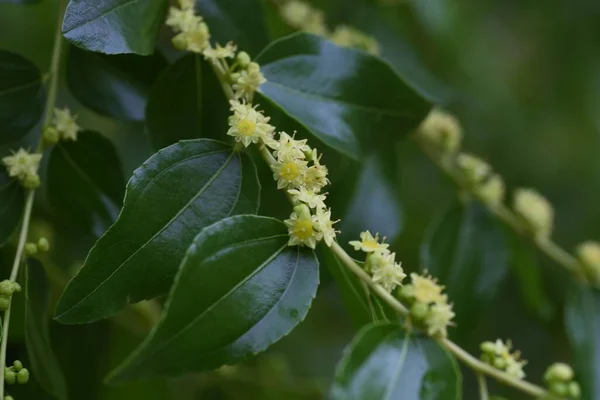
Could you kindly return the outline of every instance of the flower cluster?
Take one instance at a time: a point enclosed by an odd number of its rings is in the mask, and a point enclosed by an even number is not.
[[[574,379],[574,371],[568,364],[562,363],[554,363],[548,367],[544,375],[544,380],[548,386],[548,390],[553,394],[570,399],[579,399],[581,395],[581,390],[579,384]]]
[[[423,325],[429,335],[447,337],[447,328],[453,324],[452,321],[455,315],[452,308],[452,305],[448,303],[447,295],[443,293],[444,286],[439,285],[435,279],[428,275],[419,275],[415,273],[411,273],[411,277],[412,283],[404,286],[398,293],[399,297],[410,304],[410,311],[412,319],[415,323]]]
[[[167,19],[166,24],[172,28],[177,34],[173,37],[172,42],[177,49],[190,51],[196,53],[201,53],[206,49],[210,47],[210,35],[208,27],[201,16],[195,14],[194,1],[190,0],[179,0],[179,7],[170,7]]]
[[[6,166],[9,176],[16,178],[23,187],[27,189],[34,189],[40,186],[40,179],[38,173],[38,171],[42,155],[38,153],[31,153],[21,147],[18,151],[9,156],[2,158],[2,162]]]
[[[481,360],[490,365],[516,378],[521,379],[526,378],[523,369],[527,362],[520,359],[520,352],[516,351],[511,353],[512,348],[512,344],[509,340],[506,343],[499,339],[494,342],[488,341],[481,343],[481,352],[482,350]]]
[[[309,4],[303,1],[295,0],[285,2],[281,9],[281,15],[287,24],[297,29],[327,38],[340,46],[358,48],[373,54],[379,54],[379,47],[377,42],[374,38],[355,28],[344,25],[339,25],[331,32],[326,25],[323,12],[314,8]]]
[[[307,140],[299,140],[285,132],[275,133],[275,127],[269,124],[270,118],[251,104],[254,94],[261,84],[266,82],[258,64],[252,61],[246,52],[237,52],[237,47],[231,41],[223,47],[217,44],[213,49],[208,40],[201,50],[204,56],[213,66],[224,82],[228,82],[231,93],[235,100],[231,100],[228,135],[245,147],[255,144],[259,145],[269,161],[278,189],[285,190],[292,200],[295,206],[290,218],[284,221],[288,228],[290,237],[288,245],[304,245],[314,249],[319,241],[323,240],[328,246],[332,245],[338,232],[333,226],[338,221],[332,221],[331,214],[325,203],[326,193],[322,193],[322,189],[329,183],[327,167],[320,162],[320,155],[307,144]],[[181,36],[194,26],[202,25],[208,39],[210,34],[201,17],[195,15],[193,1],[180,1],[180,8],[172,7],[167,21]],[[186,46],[187,50],[195,51]]]
[[[380,243],[378,233],[374,237],[368,230],[360,234],[360,241],[352,241],[348,243],[358,251],[362,251],[367,254],[364,266],[365,271],[369,273],[372,277],[373,282],[379,285],[388,292],[392,292],[397,287],[402,285],[402,282],[406,275],[400,263],[395,262],[395,253],[391,253],[388,249],[389,245],[383,242],[386,240],[383,238]]]
[[[600,244],[593,241],[588,241],[579,245],[577,249],[577,256],[580,264],[588,280],[597,286],[600,286]]]
[[[526,225],[532,234],[537,238],[547,238],[551,235],[553,223],[553,209],[551,204],[545,198],[535,191],[531,189],[519,189],[515,191],[514,200],[514,209],[516,213]]]
[[[16,383],[21,384],[26,384],[29,380],[30,374],[28,370],[24,368],[22,362],[18,360],[15,360],[12,367],[4,367],[4,380],[6,384],[11,385]],[[10,397],[7,395],[4,399],[6,400],[6,397]]]
[[[439,109],[433,109],[419,127],[417,133],[428,142],[438,147],[445,153],[449,153],[453,154],[458,151],[461,145],[463,134],[462,129],[458,121],[454,116]]]

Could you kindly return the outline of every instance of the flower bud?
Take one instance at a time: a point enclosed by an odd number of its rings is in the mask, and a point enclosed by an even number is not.
[[[245,51],[241,51],[237,54],[236,59],[240,66],[245,69],[246,68],[250,65],[251,61],[251,59],[249,55]]]
[[[16,382],[17,374],[7,368],[5,368],[4,375],[4,380],[6,384],[11,385],[15,383]]]
[[[235,73],[231,73],[230,78],[231,82],[235,83],[236,82],[240,79],[241,76],[239,72],[238,74],[237,72]]]
[[[44,128],[43,135],[43,142],[46,147],[52,146],[58,142],[60,138],[60,133],[56,127],[52,126],[47,126]]]
[[[487,181],[477,188],[475,190],[476,195],[480,198],[480,200],[486,204],[493,206],[496,206],[502,203],[504,199],[505,190],[505,186],[502,178],[498,175],[494,175],[487,180]]]
[[[50,245],[48,241],[45,237],[43,237],[39,239],[37,245],[38,249],[43,252],[47,252],[49,250],[50,246]]]
[[[23,369],[23,365],[21,361],[19,360],[15,360],[13,364],[14,369],[17,373],[18,372],[22,369]]]
[[[572,380],[574,376],[574,372],[572,368],[568,364],[562,363],[554,363],[548,367],[544,375],[544,379],[548,382],[558,381],[559,382],[567,382]]]
[[[22,289],[19,283],[15,282],[12,282],[13,288],[14,288],[14,292],[21,292]]]
[[[396,292],[398,298],[405,301],[412,301],[414,298],[414,290],[415,292],[414,286],[410,285],[405,285],[403,286],[398,288]]]
[[[568,384],[568,394],[571,398],[576,399],[580,398],[581,394],[581,389],[578,383],[573,381]]]
[[[299,218],[311,218],[311,215],[310,210],[308,206],[304,204],[300,204],[295,206],[293,210],[297,214]]]
[[[25,368],[24,368],[19,371],[18,372],[16,377],[19,384],[24,384],[28,382],[30,375],[29,371]]]
[[[249,73],[256,73],[260,72],[260,68],[259,64],[255,62],[251,62],[248,66],[247,69]]]
[[[433,109],[418,129],[418,134],[429,142],[441,148],[444,152],[451,153],[457,152],[461,144],[463,134],[458,120],[448,113],[445,112],[438,109]]]
[[[26,255],[28,256],[32,256],[36,254],[38,250],[37,245],[34,243],[26,243],[24,249]]]
[[[507,364],[505,359],[498,357],[496,357],[493,361],[493,366],[498,369],[504,370],[506,368]]]
[[[569,392],[569,388],[567,384],[560,382],[555,382],[551,384],[550,383],[549,390],[550,392],[559,396],[567,396],[568,392]]]
[[[8,395],[6,396],[4,396],[4,400],[14,400],[14,398],[12,396]]]
[[[178,50],[182,51],[186,51],[188,46],[188,41],[186,36],[184,33],[180,33],[178,34],[172,38],[172,43],[174,47]]]
[[[515,192],[514,201],[514,210],[527,225],[532,234],[537,238],[542,238],[549,237],[551,233],[553,224],[553,217],[554,213],[551,204],[542,196],[532,189],[519,189]]]
[[[4,296],[0,296],[0,311],[5,311],[9,308],[10,304],[10,298]]]
[[[464,176],[466,183],[471,186],[478,187],[486,176],[491,173],[491,167],[484,161],[477,157],[467,153],[460,153],[456,160],[458,168],[461,170]]]
[[[600,285],[600,244],[592,241],[588,241],[578,245],[576,252],[580,263],[586,275],[596,285]]]
[[[15,290],[14,284],[12,281],[8,280],[4,280],[0,282],[0,296],[11,296]]]
[[[21,185],[26,189],[31,190],[35,189],[39,187],[41,183],[39,176],[37,173],[32,173],[34,174],[29,174],[21,181]]]
[[[429,312],[429,307],[427,304],[420,302],[415,302],[417,303],[413,304],[410,310],[411,316],[413,317],[417,320],[422,320],[426,318]]]
[[[491,354],[495,354],[496,350],[496,345],[492,342],[488,341],[484,341],[486,342],[481,343],[480,348],[483,353]]]

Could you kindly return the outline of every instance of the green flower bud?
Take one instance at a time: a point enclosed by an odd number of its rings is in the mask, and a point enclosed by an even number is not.
[[[293,210],[297,214],[299,218],[310,218],[311,216],[310,210],[308,206],[304,204],[300,204],[295,206]]]
[[[422,320],[426,318],[429,312],[429,307],[427,304],[420,302],[415,302],[417,303],[413,304],[410,310],[411,316],[413,317],[417,320]]]
[[[559,396],[567,396],[569,389],[567,384],[560,382],[554,382],[549,386],[549,390],[550,392]]]
[[[242,68],[247,68],[251,62],[251,58],[250,57],[245,51],[240,51],[237,55],[236,60],[237,58],[237,61]]]
[[[486,342],[481,343],[480,348],[483,353],[494,354],[496,350],[496,345],[492,342],[488,341],[484,341]]]
[[[14,288],[14,292],[21,292],[22,289],[19,283],[15,282],[12,282],[13,288]]]
[[[252,62],[248,65],[247,69],[249,72],[253,72],[255,73],[260,71],[260,67],[258,63],[254,62]]]
[[[188,41],[184,33],[180,33],[178,34],[172,38],[172,43],[174,47],[178,50],[182,51],[186,51],[188,46]]]
[[[19,371],[18,372],[16,378],[17,376],[17,382],[20,384],[24,384],[28,382],[30,376],[29,371],[25,368],[24,368]]]
[[[14,398],[12,396],[8,395],[4,397],[4,400],[14,400]]]
[[[48,147],[53,145],[57,143],[58,142],[60,138],[60,134],[58,130],[53,126],[48,126],[44,128],[43,135],[43,139],[44,145]]]
[[[26,243],[25,246],[24,250],[26,255],[28,256],[32,256],[36,254],[38,250],[37,245],[34,243]]]
[[[15,287],[13,282],[9,280],[5,280],[0,282],[0,296],[11,296],[15,290]]]
[[[0,311],[5,311],[9,308],[10,304],[10,298],[4,296],[0,296]]]
[[[239,74],[241,73],[232,73],[230,76],[232,84],[233,83],[234,83],[238,81],[241,75]]]
[[[497,357],[493,360],[493,366],[498,369],[503,370],[507,367],[506,360],[502,359],[504,358]]]
[[[14,369],[17,373],[18,372],[22,369],[23,369],[23,365],[21,361],[19,360],[15,360],[13,364]]]
[[[397,297],[402,300],[409,301],[414,299],[414,286],[412,285],[404,285],[397,290]]]
[[[544,381],[551,382],[555,381],[560,382],[567,382],[573,379],[574,375],[574,371],[568,364],[562,363],[554,363],[548,367],[544,375]]]
[[[43,252],[47,252],[49,250],[50,246],[49,242],[45,237],[41,237],[43,238],[40,238],[37,244],[38,249]]]
[[[6,384],[11,385],[15,383],[16,382],[17,374],[14,372],[6,368],[5,367],[4,376],[4,380]]]
[[[25,177],[21,182],[21,185],[26,189],[31,190],[35,189],[39,187],[41,183],[39,176],[35,172],[34,174],[30,174]]]
[[[568,384],[568,396],[575,399],[579,398],[581,395],[581,391],[580,387],[578,383],[574,381],[573,381]]]

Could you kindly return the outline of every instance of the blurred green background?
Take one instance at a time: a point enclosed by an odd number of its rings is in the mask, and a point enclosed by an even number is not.
[[[481,1],[419,0],[403,1],[319,0],[314,4],[327,12],[330,24],[349,23],[377,37],[383,49],[383,57],[429,97],[454,113],[465,127],[465,148],[489,161],[511,187],[535,187],[551,201],[556,211],[555,240],[568,250],[586,239],[600,238],[600,156],[600,113],[600,3],[591,0],[547,1],[485,0]],[[105,388],[100,381],[107,371],[125,357],[144,336],[132,314],[123,316],[128,323],[105,322],[81,327],[53,326],[52,334],[75,399],[268,399],[319,398],[314,387],[327,387],[343,349],[356,331],[342,304],[335,283],[324,268],[320,292],[306,320],[286,338],[238,372],[137,383],[116,388]],[[571,355],[562,322],[562,311],[568,285],[564,272],[541,254],[526,261],[539,273],[543,288],[537,308],[528,306],[514,274],[510,274],[499,289],[491,306],[480,321],[462,329],[456,341],[476,353],[479,341],[509,337],[529,362],[526,371],[532,380],[539,382],[545,366],[555,360],[570,361]],[[395,178],[392,188],[401,206],[400,231],[392,245],[406,270],[416,270],[419,265],[419,249],[428,227],[457,200],[457,191],[409,139],[399,145],[390,172]],[[44,72],[49,65],[57,2],[44,0],[37,4],[23,5],[0,3],[0,48],[25,55]],[[62,84],[58,104],[69,104],[80,116],[80,125],[102,132],[116,143],[123,161],[126,177],[151,154],[142,123],[118,122],[98,115],[82,107]],[[81,264],[94,239],[70,231],[53,219],[41,197],[36,220],[38,229],[52,231],[58,245],[51,258],[57,269],[72,270]],[[274,8],[265,1],[264,10],[274,37],[287,32]],[[12,330],[11,353],[23,355],[22,334],[16,322]],[[474,381],[469,371],[465,371],[465,399],[474,398]],[[493,391],[518,400],[521,395],[491,384]],[[21,398],[43,398],[31,384]],[[12,250],[9,246],[2,250],[2,268],[6,268]]]

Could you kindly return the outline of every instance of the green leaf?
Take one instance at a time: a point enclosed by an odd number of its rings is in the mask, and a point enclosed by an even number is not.
[[[288,36],[272,43],[257,57],[267,81],[261,86],[260,93],[276,104],[324,143],[354,159],[360,159],[372,149],[389,147],[390,142],[407,134],[423,119],[429,110],[429,104],[401,79],[387,63],[376,57],[357,50],[339,47],[328,41],[313,35],[301,33]]]
[[[600,292],[596,289],[580,285],[573,285],[566,304],[565,315],[566,329],[574,356],[574,365],[576,372],[576,379],[580,383],[582,391],[582,400],[594,400],[600,398],[600,382],[598,378],[600,371]]]
[[[179,140],[204,137],[220,138],[214,134],[219,132],[222,140],[227,130],[227,119],[229,115],[229,107],[226,99],[212,69],[202,59],[200,55],[189,54],[183,57],[167,68],[157,81],[150,93],[146,114],[146,126],[151,144],[154,148],[158,149],[171,145]]]
[[[251,55],[257,55],[269,42],[268,36],[263,14],[262,2],[259,0],[196,0],[196,6],[197,12],[205,19],[210,29],[212,38],[216,41],[222,44],[231,41],[237,44],[239,49],[247,52]]]
[[[26,307],[25,340],[31,366],[32,374],[42,387],[50,394],[57,399],[67,399],[67,394],[66,382],[50,341],[48,330],[49,319],[48,313],[50,289],[43,265],[35,259],[28,259],[26,274]]]
[[[305,317],[315,296],[319,280],[318,262],[311,249],[288,246],[288,235],[286,226],[278,220],[266,217],[242,215],[225,219],[206,228],[195,238],[182,263],[165,308],[162,318],[145,341],[124,364],[111,374],[111,380],[132,379],[160,374],[175,375],[196,371],[212,370],[224,364],[232,364],[262,351],[288,333]]]
[[[41,74],[37,67],[24,57],[7,51],[0,50],[0,146],[15,142],[27,134],[38,122],[42,113],[42,99],[43,95]]]
[[[21,4],[34,4],[39,2],[42,0],[0,0],[0,3],[4,3]]]
[[[364,327],[355,337],[345,350],[342,358],[337,366],[333,385],[330,394],[331,400],[389,400],[393,399],[412,400],[462,400],[462,378],[458,367],[453,357],[430,338],[420,337],[412,337],[403,331],[401,325],[394,323],[374,323]]]
[[[143,55],[153,54],[158,33],[163,21],[168,2],[164,0],[147,0],[143,1],[135,0],[71,0],[66,8],[62,31],[64,37],[76,46],[87,50],[109,54],[132,53]]]
[[[396,189],[398,185],[398,169],[394,150],[384,152],[380,151],[367,156],[363,163],[359,165],[355,175],[348,169],[344,169],[342,179],[350,184],[351,188],[346,186],[338,189],[335,182],[331,190],[333,199],[336,205],[340,203],[338,199],[343,196],[347,203],[340,225],[341,234],[338,240],[342,243],[346,243],[351,240],[356,240],[362,231],[367,230],[378,232],[382,236],[386,236],[390,242],[400,233],[402,221],[402,210],[398,193]]]
[[[140,121],[144,119],[145,108],[150,89],[163,69],[168,65],[165,59],[160,53],[145,57],[130,54],[120,55],[107,55],[95,53],[71,47],[68,55],[67,66],[67,82],[72,93],[84,106],[104,116],[127,120]]]
[[[427,270],[445,285],[449,299],[454,303],[458,328],[469,329],[472,323],[487,309],[508,272],[510,255],[504,226],[482,206],[476,202],[470,202],[464,205],[456,205],[442,215],[440,219],[434,222],[421,249],[421,267]]]
[[[542,272],[537,258],[536,249],[533,244],[523,240],[517,233],[510,231],[509,235],[511,247],[511,272],[515,276],[521,291],[521,295],[526,307],[540,318],[546,321],[551,320],[554,314],[553,306],[547,293],[544,286]]]
[[[81,227],[84,231],[99,237],[112,225],[117,218],[123,199],[125,188],[125,182],[120,160],[112,143],[100,134],[92,131],[85,131],[79,134],[77,141],[61,142],[52,148],[49,158],[47,175],[48,185],[47,197],[52,208],[68,225]]]
[[[202,139],[180,142],[160,151],[148,159],[134,174],[127,186],[123,209],[117,221],[98,241],[88,255],[83,267],[66,288],[57,306],[55,318],[63,323],[87,323],[111,316],[128,304],[155,297],[168,292],[179,264],[196,234],[205,227],[230,215],[255,213],[258,207],[260,188],[254,165],[246,155],[232,151],[232,147],[220,142]]]
[[[346,308],[355,324],[360,327],[371,322],[386,321],[396,319],[396,313],[369,291],[368,287],[346,268],[336,255],[328,248],[319,253],[324,264],[336,281]]]
[[[3,246],[17,227],[19,223],[21,216],[24,203],[24,192],[22,188],[15,179],[10,179],[8,175],[4,170],[0,170],[0,247]]]

